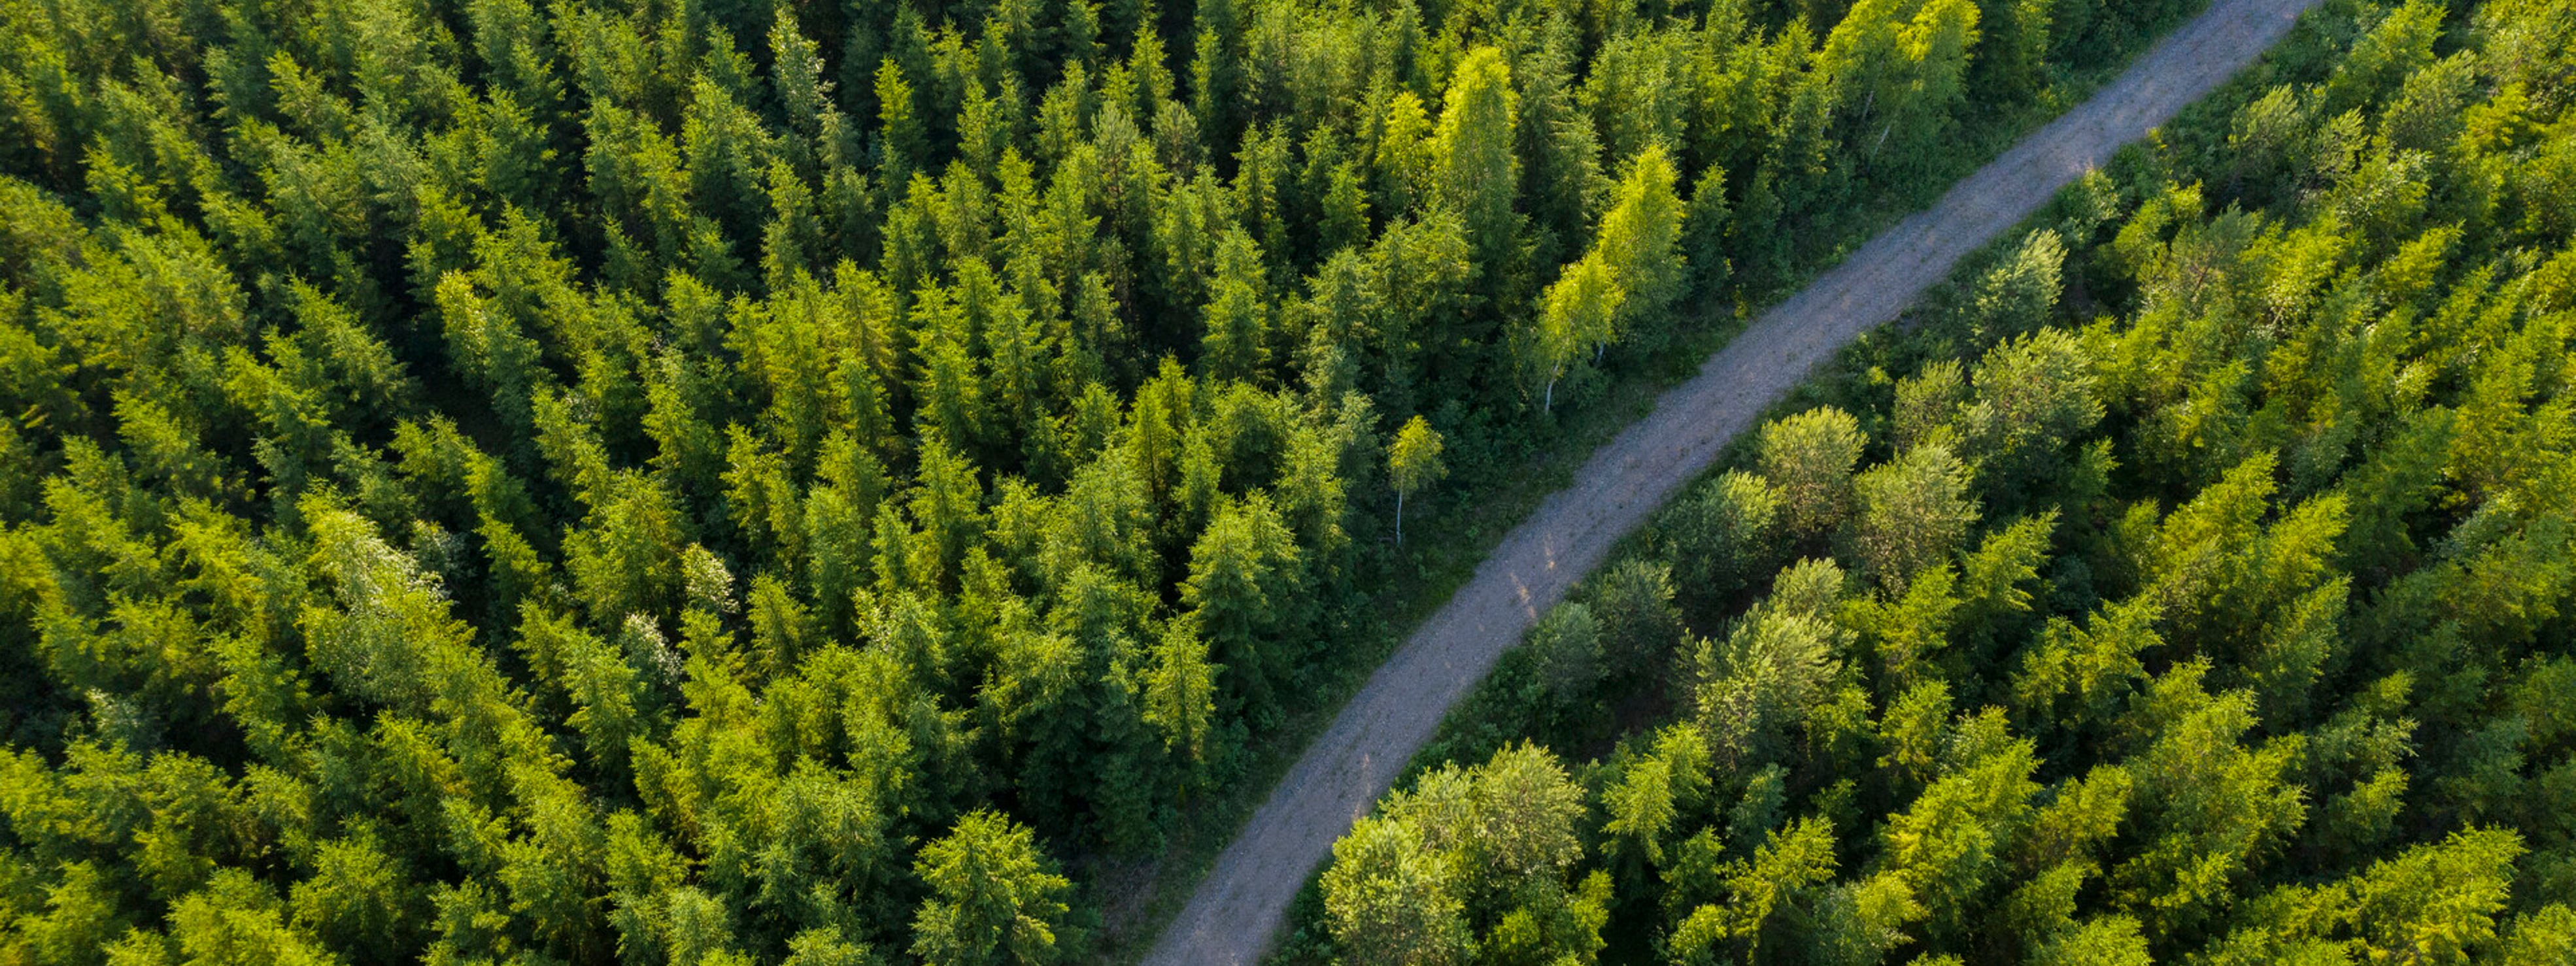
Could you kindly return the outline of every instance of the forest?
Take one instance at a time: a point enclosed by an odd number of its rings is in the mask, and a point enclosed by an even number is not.
[[[1285,960],[1297,963],[2305,964],[2576,963],[2576,357],[2576,10],[2557,0],[2330,0],[2254,71],[2067,192],[1889,328],[1854,344],[1533,630],[1375,811],[1352,829],[1300,903]]]
[[[1079,859],[1153,856],[1182,815],[1243,776],[1247,746],[1384,631],[1371,603],[1412,576],[1402,514],[1470,496],[1558,437],[1557,420],[1727,327],[1957,168],[1958,148],[2059,110],[2185,10],[2184,0],[1197,0],[799,0],[0,0],[0,964],[1040,964],[1094,956],[1101,906]],[[2473,163],[2539,151],[2567,83],[2552,37],[2536,38]],[[2481,504],[2476,546],[2531,547],[2560,490],[2510,474],[2518,488]],[[2455,99],[2492,87],[2504,61],[2467,59],[2433,82]],[[2340,114],[2415,70],[2410,47],[2329,104]],[[2294,99],[2265,132],[2300,136],[2316,105]],[[2529,355],[2527,396],[2554,388],[2556,355]],[[2495,287],[2520,292],[2530,267],[2497,254]],[[2526,679],[2503,664],[2463,702]],[[2543,720],[2494,748],[2558,740]],[[2385,170],[2432,177],[2438,150]],[[2545,606],[2514,625],[2554,634]]]

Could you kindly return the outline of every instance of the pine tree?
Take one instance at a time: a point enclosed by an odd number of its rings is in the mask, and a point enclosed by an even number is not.
[[[1030,830],[991,810],[963,815],[947,835],[923,847],[915,871],[931,888],[915,920],[912,953],[944,966],[1039,966],[1057,961],[1063,954],[1059,945],[1071,882],[1053,871],[1052,863],[1038,850]]]

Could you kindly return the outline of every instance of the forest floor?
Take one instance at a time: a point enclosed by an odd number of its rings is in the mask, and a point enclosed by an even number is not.
[[[2314,0],[2215,0],[2204,12],[2170,32],[2114,82],[1953,187],[1937,204],[1876,237],[1802,291],[1771,309],[1706,361],[1694,378],[1665,392],[1650,412],[1592,455],[1568,487],[1549,497],[1494,550],[1472,577],[1383,664],[1302,756],[1221,855],[1144,961],[1151,966],[1254,963],[1269,946],[1295,896],[1341,836],[1387,789],[1452,708],[1535,621],[1671,495],[1702,473],[1732,439],[1843,344],[1896,316],[1958,261],[2026,218],[2061,188],[2242,70],[2283,35]]]

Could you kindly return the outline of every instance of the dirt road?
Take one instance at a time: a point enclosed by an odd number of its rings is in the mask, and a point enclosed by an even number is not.
[[[1698,375],[1660,397],[1654,410],[1591,456],[1569,488],[1551,496],[1500,544],[1469,582],[1385,662],[1295,765],[1221,856],[1144,961],[1152,966],[1253,963],[1266,951],[1293,897],[1339,836],[1372,806],[1449,710],[1571,585],[1599,564],[1615,542],[1696,475],[1771,402],[1853,337],[1892,318],[1959,260],[2025,218],[2061,187],[2231,77],[2283,35],[2312,0],[2214,0],[2205,12],[2171,32],[2111,85],[1954,187],[1941,201],[1874,239],[1803,291],[1771,310],[1707,361]]]

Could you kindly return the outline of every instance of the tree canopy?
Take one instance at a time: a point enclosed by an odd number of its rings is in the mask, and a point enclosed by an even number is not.
[[[1044,963],[1100,951],[1103,863],[1142,860],[1249,774],[1285,723],[1389,634],[1386,596],[1430,581],[1396,529],[1497,490],[1617,379],[1647,379],[1960,166],[1929,146],[1966,130],[1995,143],[2053,113],[2180,11],[2177,4],[1827,8],[1765,0],[1477,2],[942,0],[849,4],[563,0],[0,0],[0,963]],[[1478,894],[1460,916],[1504,915],[1515,956],[1591,955],[1611,883],[1578,872],[1580,777],[1529,751],[1495,766],[1487,796],[1541,795],[1554,812],[1477,831],[1548,892]],[[1678,646],[1672,582],[1640,570],[1563,638],[1560,694]],[[2333,91],[2329,118],[2411,87],[2407,145],[2446,144],[2470,72],[2426,76],[2410,33]],[[2534,66],[2513,110],[2463,123],[2504,150],[2538,145],[2560,76]],[[2070,429],[2047,398],[1995,401],[1996,439],[2036,454]],[[2305,693],[2320,604],[2260,597],[2303,629],[2275,647],[2281,701]],[[2503,414],[2555,371],[2532,348],[2478,398]],[[2526,463],[2463,463],[2465,493],[2528,485]],[[2010,23],[2020,86],[1979,87],[1988,48]],[[2404,196],[2355,196],[2346,225],[2406,224]],[[1714,516],[1710,548],[1770,538],[1773,523]],[[2409,530],[2424,510],[2348,512],[2348,527]],[[2416,451],[2443,468],[2454,433],[2426,422]],[[1419,862],[1383,872],[1399,893],[1446,873]],[[2208,630],[2208,647],[2274,648],[2274,638]],[[1916,564],[1974,535],[1947,532],[1900,555]],[[2551,34],[2494,40],[2542,58]],[[2054,373],[2054,347],[2015,364]]]
[[[1654,522],[1638,547],[1551,612],[1444,730],[1421,767],[1338,847],[1292,961],[1796,963],[2559,963],[2576,946],[2576,746],[2565,707],[2576,686],[2576,396],[2576,239],[2564,162],[2576,152],[2576,58],[2564,3],[2327,3],[2260,66],[2147,145],[2071,187],[2020,233],[1964,266],[1899,328],[1859,341]],[[1575,847],[1539,880],[1589,903],[1569,941],[1526,959],[1533,916],[1495,892],[1444,829],[1544,823],[1571,814]],[[1943,36],[2031,24],[1926,4],[1878,31],[1836,27],[1826,55],[1868,57],[1880,100],[1836,123],[1887,126],[1936,93]],[[1568,774],[1576,804],[1534,799],[1494,818],[1474,792],[1504,768]],[[1677,628],[1646,649],[1602,662],[1603,612],[1640,606]],[[1381,878],[1411,867],[1440,871],[1385,889]],[[1437,934],[1375,929],[1392,922],[1439,923]]]

